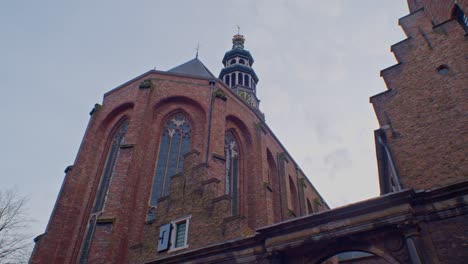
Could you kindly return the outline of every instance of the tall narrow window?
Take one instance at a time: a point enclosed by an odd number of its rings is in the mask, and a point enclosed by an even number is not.
[[[246,74],[244,76],[244,85],[248,87],[250,87],[249,76],[250,75]]]
[[[289,184],[291,201],[292,209],[297,217],[298,214],[299,215],[298,201],[297,194],[297,190],[291,176],[289,176]]]
[[[238,73],[238,83],[239,85],[243,85],[243,74],[242,73]]]
[[[94,231],[96,226],[96,221],[98,213],[102,211],[104,206],[105,200],[110,184],[119,155],[120,151],[120,146],[124,144],[125,136],[128,126],[128,120],[126,120],[113,132],[112,137],[105,164],[96,196],[91,214],[86,232],[81,250],[79,263],[86,263],[87,261],[89,249],[94,235]]]
[[[311,203],[309,199],[307,197],[307,206],[308,214],[312,214],[313,212],[313,208]]]
[[[229,86],[231,86],[230,77],[230,75],[226,75],[226,84]]]
[[[236,75],[237,74],[233,73],[231,75],[231,83],[232,85],[230,86],[235,86],[236,84],[236,77],[235,79]]]
[[[232,214],[237,216],[238,210],[238,190],[239,158],[239,154],[238,145],[232,133],[228,131],[225,136],[225,147],[226,169],[226,194],[231,195],[232,199]]]
[[[153,186],[150,204],[152,206],[156,206],[158,198],[169,195],[170,177],[182,171],[183,165],[183,155],[187,153],[190,148],[191,128],[189,121],[181,112],[173,116],[166,122],[160,144],[156,169],[153,182]]]

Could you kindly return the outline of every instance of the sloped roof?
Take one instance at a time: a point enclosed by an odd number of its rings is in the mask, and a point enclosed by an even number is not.
[[[187,62],[169,70],[168,71],[168,72],[184,74],[203,77],[216,79],[216,78],[209,70],[198,58],[195,58]]]

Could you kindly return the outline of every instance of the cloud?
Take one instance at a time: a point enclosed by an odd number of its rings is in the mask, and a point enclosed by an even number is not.
[[[351,167],[352,166],[352,162],[350,152],[345,148],[339,148],[330,153],[324,157],[324,162],[328,169],[329,169],[328,174],[328,175],[331,179],[335,179],[337,174],[341,171],[342,171]]]

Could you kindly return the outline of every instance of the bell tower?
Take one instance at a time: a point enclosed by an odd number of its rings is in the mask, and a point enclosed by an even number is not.
[[[222,61],[224,67],[221,71],[219,77],[229,87],[249,104],[257,110],[259,107],[259,100],[256,95],[256,86],[259,80],[255,72],[252,67],[254,60],[249,51],[244,49],[245,39],[243,35],[238,34],[234,35],[232,40],[233,44],[232,49],[226,52]]]

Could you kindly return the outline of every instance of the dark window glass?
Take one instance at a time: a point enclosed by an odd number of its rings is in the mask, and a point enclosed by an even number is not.
[[[230,75],[226,75],[226,84],[229,86],[231,86],[230,79]]]
[[[233,73],[231,75],[231,81],[232,85],[230,86],[235,86],[236,85],[236,81],[235,80],[236,75],[237,74]]]
[[[238,210],[238,191],[239,157],[239,152],[237,143],[232,133],[228,131],[225,136],[225,147],[226,169],[226,194],[231,195],[232,199],[232,214],[237,216]]]
[[[241,64],[245,64],[245,61],[242,59],[240,59],[239,62]]]
[[[238,73],[238,84],[243,85],[243,74],[242,73]]]
[[[230,62],[231,65],[236,63],[236,60],[234,59],[233,58]]]
[[[454,10],[454,16],[456,19],[467,33],[468,33],[468,17],[463,11],[460,7],[459,5],[455,5]]]
[[[249,76],[250,75],[246,74],[244,76],[244,85],[248,87],[250,87],[250,81]]]
[[[156,206],[159,198],[169,194],[170,181],[170,177],[182,171],[183,165],[183,155],[187,153],[190,149],[191,127],[187,118],[183,114],[179,113],[171,117],[166,123],[161,140],[153,184],[153,188],[150,203],[151,206]]]

